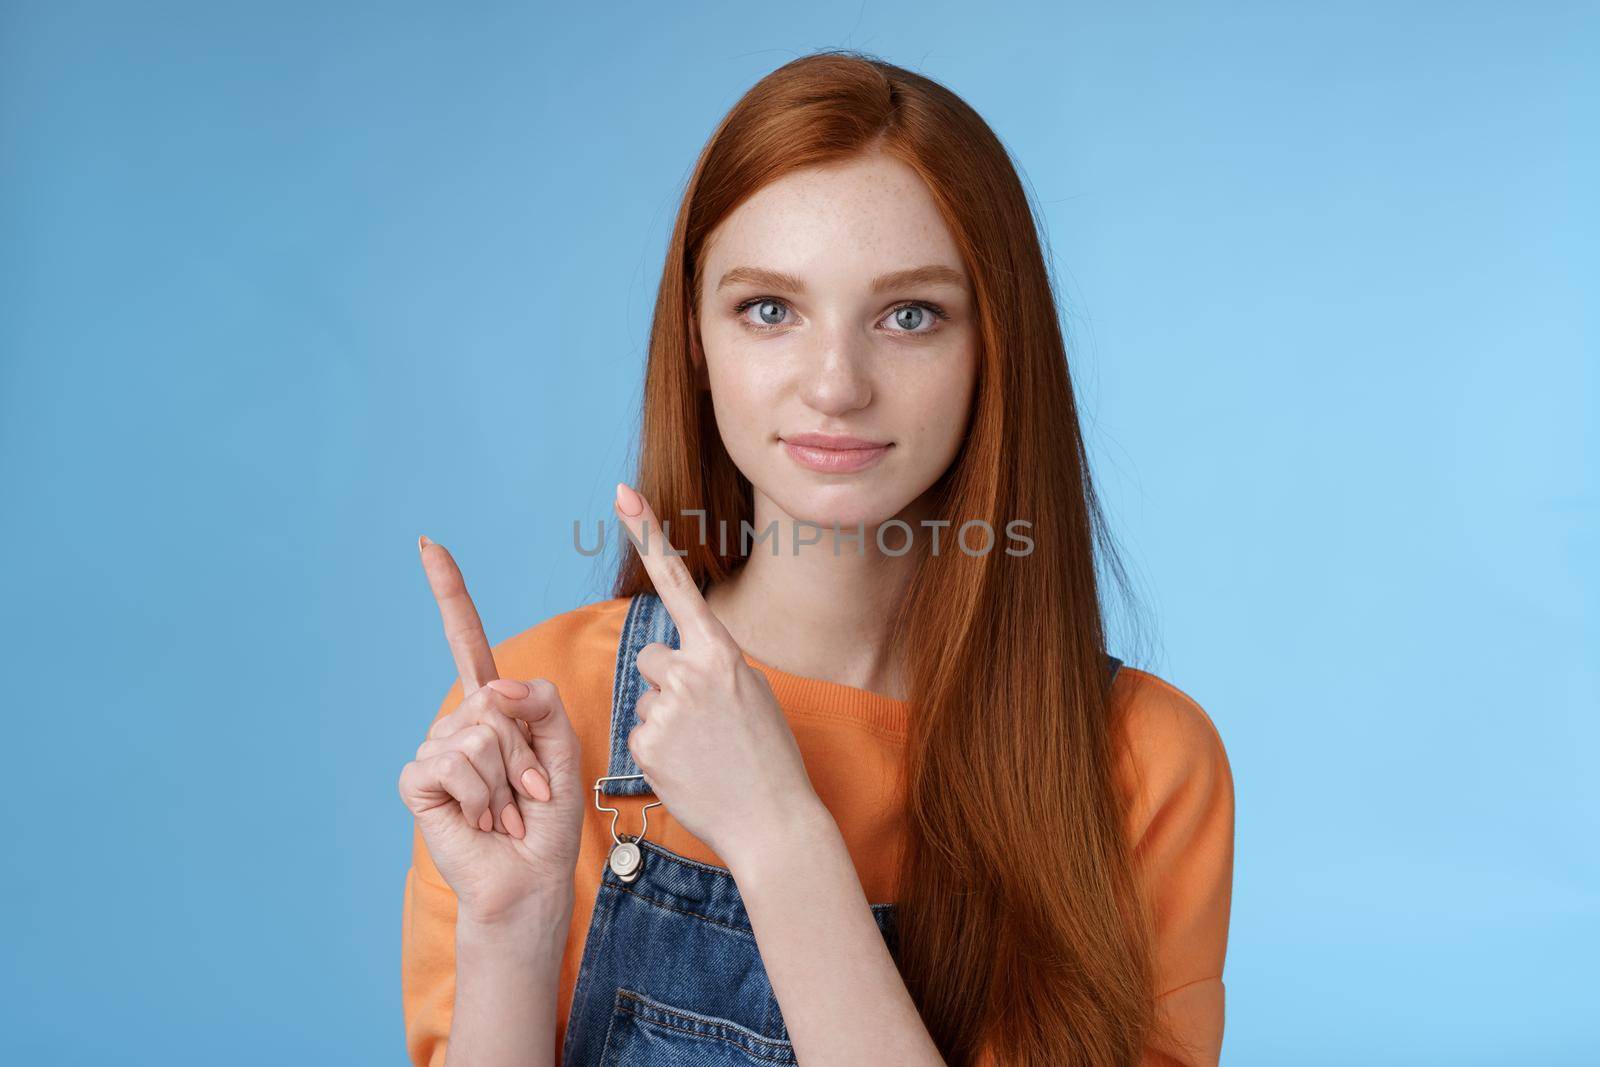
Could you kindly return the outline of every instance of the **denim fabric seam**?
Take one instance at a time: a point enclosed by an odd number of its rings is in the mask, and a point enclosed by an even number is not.
[[[727,1019],[718,1018],[688,1011],[653,999],[624,987],[618,989],[613,1015],[624,1012],[650,1025],[660,1026],[697,1037],[723,1041],[753,1056],[778,1063],[789,1063],[789,1058],[772,1055],[757,1048],[749,1048],[746,1043],[778,1050],[792,1049],[792,1043],[767,1037]],[[623,1002],[636,1001],[645,1006],[642,1012]],[[675,1020],[684,1020],[695,1025],[684,1025]]]
[[[693,1011],[655,999],[637,991],[623,987],[618,990],[619,997],[635,1001],[644,1006],[646,1012],[653,1011],[682,1018],[702,1025],[707,1028],[733,1031],[756,1042],[772,1045],[785,1045],[789,1043],[765,1035],[730,1020]]]
[[[619,1013],[616,1009],[616,998],[614,994],[611,1016],[607,1023],[606,1033],[599,1047],[601,1060],[603,1060],[605,1051],[610,1047],[611,1039],[615,1030]]]
[[[602,868],[601,885],[597,889],[596,897],[580,955],[578,974],[575,979],[572,997],[568,1009],[560,1062],[564,1064],[568,1062],[570,1047],[575,1042],[573,1021],[582,1017],[593,995],[594,975],[596,960],[589,950],[599,931],[604,928],[608,903],[603,892],[605,870]]]
[[[751,928],[736,926],[707,916],[702,913],[688,910],[640,892],[625,885],[608,883],[603,888],[625,893],[654,906],[717,926],[753,940],[754,936]]]
[[[613,696],[611,722],[612,728],[609,732],[608,774],[614,775],[628,772],[617,769],[622,765],[618,749],[619,743],[625,745],[625,736],[620,736],[617,727],[619,720],[618,714],[631,697],[637,672],[628,668],[626,658],[634,643],[633,634],[640,622],[639,599],[633,598],[625,617],[621,639],[618,644]]]

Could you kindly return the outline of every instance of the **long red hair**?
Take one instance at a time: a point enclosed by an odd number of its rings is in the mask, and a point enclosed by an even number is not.
[[[900,971],[947,1063],[968,1064],[986,1043],[1007,1064],[1131,1064],[1156,1025],[1152,938],[1114,781],[1116,746],[1095,549],[1101,545],[1116,577],[1126,585],[1091,484],[1054,293],[1028,196],[1002,143],[975,111],[945,87],[919,74],[853,51],[827,50],[796,59],[759,80],[729,111],[704,147],[688,183],[668,248],[651,330],[636,484],[665,519],[703,508],[709,528],[727,522],[730,556],[711,538],[673,538],[703,588],[737,569],[740,522],[754,523],[750,487],[725,451],[694,359],[693,316],[701,289],[702,250],[713,229],[755,190],[793,171],[878,150],[895,156],[922,176],[960,250],[975,290],[981,354],[969,430],[958,458],[933,489],[939,514],[955,524],[983,518],[999,537],[1013,518],[1031,520],[1032,554],[924,552],[894,631],[908,669],[911,712],[905,767],[907,837],[896,904]],[[623,554],[613,594],[626,597],[651,586],[636,554]]]

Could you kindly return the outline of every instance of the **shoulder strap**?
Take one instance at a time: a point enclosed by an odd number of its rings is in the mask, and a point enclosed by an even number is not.
[[[680,645],[679,633],[668,611],[654,593],[645,591],[632,596],[624,621],[618,646],[614,678],[609,757],[607,777],[641,774],[627,747],[628,735],[637,724],[636,705],[647,686],[636,665],[636,656],[646,645],[660,642],[676,650]],[[641,777],[629,780],[603,782],[600,788],[606,795],[646,795],[652,792]]]

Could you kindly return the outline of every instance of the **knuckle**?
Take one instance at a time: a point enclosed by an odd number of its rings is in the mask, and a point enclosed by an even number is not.
[[[481,633],[481,627],[473,625],[469,620],[457,620],[445,625],[444,629],[447,642],[452,646],[468,645],[474,643]]]
[[[480,722],[462,732],[463,737],[462,746],[477,755],[485,755],[492,749],[498,748],[498,737],[493,728]]]

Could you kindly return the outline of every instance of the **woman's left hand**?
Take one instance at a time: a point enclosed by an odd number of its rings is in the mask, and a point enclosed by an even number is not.
[[[637,702],[638,725],[628,734],[627,747],[652,790],[679,823],[733,867],[742,856],[782,838],[789,828],[823,810],[808,775],[796,739],[763,674],[745,662],[742,650],[705,601],[693,577],[667,541],[648,503],[628,486],[619,484],[615,508],[631,533],[657,593],[680,632],[678,651],[656,641],[638,652],[637,667],[651,687]]]

